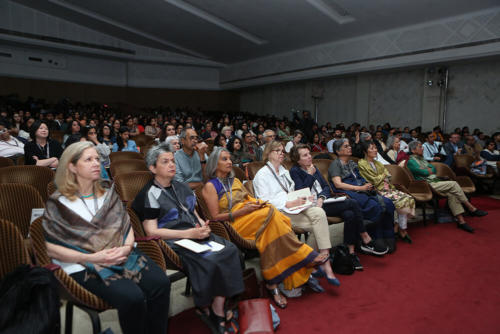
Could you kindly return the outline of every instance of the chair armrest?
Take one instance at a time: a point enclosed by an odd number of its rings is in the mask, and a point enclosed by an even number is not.
[[[162,238],[159,236],[147,236],[143,237],[135,237],[135,241],[139,242],[142,241],[160,240]]]
[[[224,222],[220,221],[215,221],[211,220],[210,222],[209,220],[209,226],[212,232],[217,235],[225,239],[230,241],[231,239],[226,227],[225,226]]]
[[[432,192],[432,188],[430,186],[426,181],[422,180],[416,180],[410,182],[408,189],[410,193],[419,193]]]
[[[401,191],[408,194],[410,193],[408,189],[403,185],[399,184],[393,184],[397,190]]]
[[[157,240],[160,238],[150,237],[136,237],[137,248],[151,259],[164,271],[168,268],[167,267],[162,250],[158,244]]]
[[[229,240],[236,244],[239,248],[248,249],[257,249],[256,247],[255,240],[249,240],[245,239],[234,229],[230,223],[225,221],[226,222],[222,222],[222,223],[226,230],[228,234],[230,239]]]
[[[456,178],[456,182],[462,187],[474,187],[474,183],[473,182],[470,178],[471,177],[465,176],[457,176]]]
[[[53,271],[55,277],[60,284],[61,292],[61,297],[67,299],[71,301],[77,305],[83,305],[87,307],[99,311],[101,311],[112,308],[105,301],[100,298],[84,288],[69,275],[60,268]]]
[[[42,267],[52,272],[54,272],[54,271],[62,268],[58,265],[54,263],[49,263],[51,264],[48,264]]]

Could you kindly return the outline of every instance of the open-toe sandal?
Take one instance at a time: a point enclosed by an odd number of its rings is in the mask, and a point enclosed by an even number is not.
[[[315,259],[306,266],[308,268],[312,268],[321,265],[325,263],[329,260],[329,254],[325,253],[321,254],[319,254]]]
[[[213,334],[224,334],[227,332],[226,329],[226,320],[224,316],[220,316],[216,315],[212,308],[213,307],[209,307],[210,311],[209,317],[211,324],[210,328]]]
[[[282,297],[282,295],[280,293],[278,288],[277,287],[272,289],[267,288],[268,291],[272,299],[278,308],[284,309],[287,307],[287,303],[286,302],[282,303],[280,303],[276,300],[275,296],[279,296]]]

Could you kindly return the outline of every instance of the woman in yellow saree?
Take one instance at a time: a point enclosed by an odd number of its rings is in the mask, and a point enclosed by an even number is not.
[[[259,201],[251,197],[238,179],[233,176],[229,150],[217,148],[210,156],[207,162],[206,173],[209,178],[203,189],[203,196],[213,219],[230,221],[235,229],[245,239],[255,240],[261,259],[261,269],[267,288],[273,297],[276,305],[282,308],[286,307],[286,299],[278,290],[277,285],[282,281],[286,290],[290,290],[301,286],[308,282],[313,266],[323,263],[329,258],[315,252],[312,248],[298,240],[291,226],[290,219],[267,203]]]

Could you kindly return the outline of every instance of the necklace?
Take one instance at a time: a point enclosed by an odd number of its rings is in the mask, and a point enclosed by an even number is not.
[[[98,202],[96,196],[95,197],[94,195],[95,190],[92,194],[85,196],[84,196],[80,194],[79,198],[83,203],[85,207],[92,217],[93,217],[97,214],[98,208]],[[87,204],[84,199],[84,198],[88,198],[92,196],[94,196],[93,198],[93,200],[94,212],[92,212]]]

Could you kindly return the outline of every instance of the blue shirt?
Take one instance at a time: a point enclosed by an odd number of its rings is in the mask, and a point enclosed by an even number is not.
[[[121,151],[126,151],[139,152],[136,145],[135,141],[131,140],[128,140],[127,143],[127,147],[123,147]],[[118,144],[116,143],[114,143],[112,147],[112,152],[118,152]]]
[[[177,151],[174,156],[176,164],[176,174],[174,180],[181,182],[189,183],[194,182],[202,182],[203,180],[202,168],[199,155],[197,152],[193,152],[192,156],[187,155],[182,149]]]

